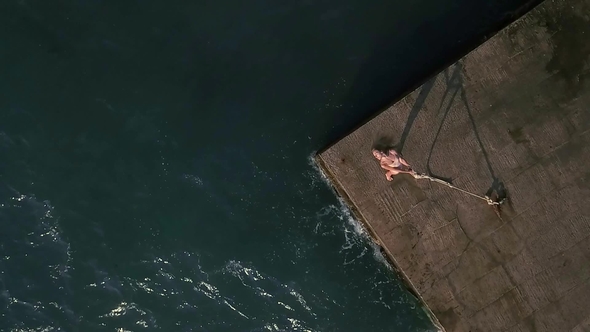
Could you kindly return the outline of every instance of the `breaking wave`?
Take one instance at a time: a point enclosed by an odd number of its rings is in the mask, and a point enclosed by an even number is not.
[[[337,196],[338,204],[329,205],[321,209],[316,215],[317,222],[315,230],[320,231],[324,217],[335,218],[342,222],[342,230],[345,242],[341,248],[341,252],[346,254],[347,250],[354,248],[362,248],[359,254],[358,249],[352,258],[350,255],[345,255],[345,264],[349,264],[362,257],[368,252],[368,245],[371,249],[371,255],[378,261],[391,270],[393,268],[381,252],[380,248],[372,239],[361,222],[354,217],[348,206],[345,202],[334,189],[328,177],[318,165],[315,159],[317,152],[314,152],[308,156],[308,164],[314,169],[307,174],[311,182],[314,186],[320,183],[331,190]]]

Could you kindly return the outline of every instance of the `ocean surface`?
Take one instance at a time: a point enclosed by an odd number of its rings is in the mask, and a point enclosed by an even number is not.
[[[2,0],[0,4],[0,331],[416,331],[436,331],[415,299],[409,294],[311,161],[314,154],[500,27],[524,1],[440,0],[389,1],[335,0],[298,1]]]

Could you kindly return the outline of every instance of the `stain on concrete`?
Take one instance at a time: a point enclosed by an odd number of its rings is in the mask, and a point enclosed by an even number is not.
[[[436,313],[436,315],[443,326],[447,329],[451,331],[455,330],[456,327],[459,321],[459,317],[454,308],[450,308],[446,310],[441,312]]]
[[[521,127],[516,127],[508,130],[508,133],[512,140],[517,144],[528,143],[529,141],[526,137],[523,132],[523,128]]]
[[[523,320],[524,325],[527,327],[530,332],[536,332],[538,331],[536,327],[535,318],[535,313],[534,313],[530,315]]]

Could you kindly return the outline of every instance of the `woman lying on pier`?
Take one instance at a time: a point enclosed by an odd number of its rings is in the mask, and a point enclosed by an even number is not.
[[[417,174],[405,160],[401,156],[401,155],[394,150],[390,149],[385,152],[375,149],[373,149],[372,152],[376,159],[380,160],[380,167],[388,171],[385,175],[388,181],[392,181],[395,175],[404,173],[414,176]]]
[[[503,203],[506,197],[498,198],[500,200],[493,200],[487,195],[483,196],[472,193],[457,187],[448,182],[425,174],[421,174],[414,171],[407,161],[403,159],[399,153],[392,149],[385,150],[385,152],[377,149],[371,149],[374,156],[380,163],[381,168],[387,170],[385,176],[388,181],[392,181],[394,176],[398,174],[408,174],[417,179],[427,179],[434,182],[437,182],[451,188],[480,199],[485,200],[488,204],[496,207]],[[499,210],[495,212],[499,213]]]

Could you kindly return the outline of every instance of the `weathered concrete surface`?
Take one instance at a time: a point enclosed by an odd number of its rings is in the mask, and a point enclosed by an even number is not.
[[[462,59],[361,127],[318,155],[317,160],[342,195],[407,278],[447,331],[494,331],[533,332],[590,331],[590,83],[585,81],[590,75],[590,0],[548,0]],[[456,186],[482,194],[493,188],[505,187],[508,197],[499,214],[484,202],[437,184],[401,175],[389,183],[369,151],[376,140],[392,141],[415,168],[439,177],[451,178]]]

